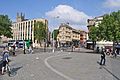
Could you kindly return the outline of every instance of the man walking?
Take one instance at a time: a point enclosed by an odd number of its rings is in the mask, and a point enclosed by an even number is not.
[[[105,57],[105,53],[103,47],[101,53],[101,58],[100,65],[105,65],[106,60]]]

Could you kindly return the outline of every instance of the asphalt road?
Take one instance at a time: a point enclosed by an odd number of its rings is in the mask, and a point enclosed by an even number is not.
[[[119,58],[115,59],[108,57],[107,56],[107,61],[106,66],[101,66],[96,62],[100,60],[100,55],[98,54],[91,54],[91,50],[81,49],[80,48],[81,52],[64,52],[58,51],[54,53],[49,52],[43,53],[45,52],[34,52],[34,54],[21,54],[15,57],[11,57],[12,62],[10,64],[13,72],[14,74],[10,78],[7,74],[3,75],[0,76],[0,80],[120,80],[120,72],[119,68],[120,64],[120,60]]]

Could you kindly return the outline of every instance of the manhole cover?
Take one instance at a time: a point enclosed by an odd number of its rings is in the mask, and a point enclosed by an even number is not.
[[[64,59],[72,59],[72,57],[63,57],[65,58],[61,58]]]

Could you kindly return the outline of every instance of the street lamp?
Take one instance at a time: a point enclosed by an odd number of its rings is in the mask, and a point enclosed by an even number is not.
[[[55,50],[54,45],[54,29],[53,32],[53,52],[52,50],[53,54],[55,52],[54,48]]]
[[[53,35],[52,33],[53,37],[53,49],[52,51],[54,54],[55,50],[54,38],[55,37],[54,32],[55,28],[53,31]],[[58,17],[60,16],[57,16],[53,18],[57,19],[60,18]]]

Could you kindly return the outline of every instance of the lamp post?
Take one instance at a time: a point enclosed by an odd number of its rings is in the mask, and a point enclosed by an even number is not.
[[[53,53],[55,52],[54,47],[54,30],[53,32],[53,51],[52,49]]]
[[[52,33],[53,37],[53,48],[52,52],[54,53],[55,52],[55,48],[54,39],[55,35],[54,34],[54,29],[53,31],[53,35]],[[60,17],[58,16],[54,17],[57,19]]]

